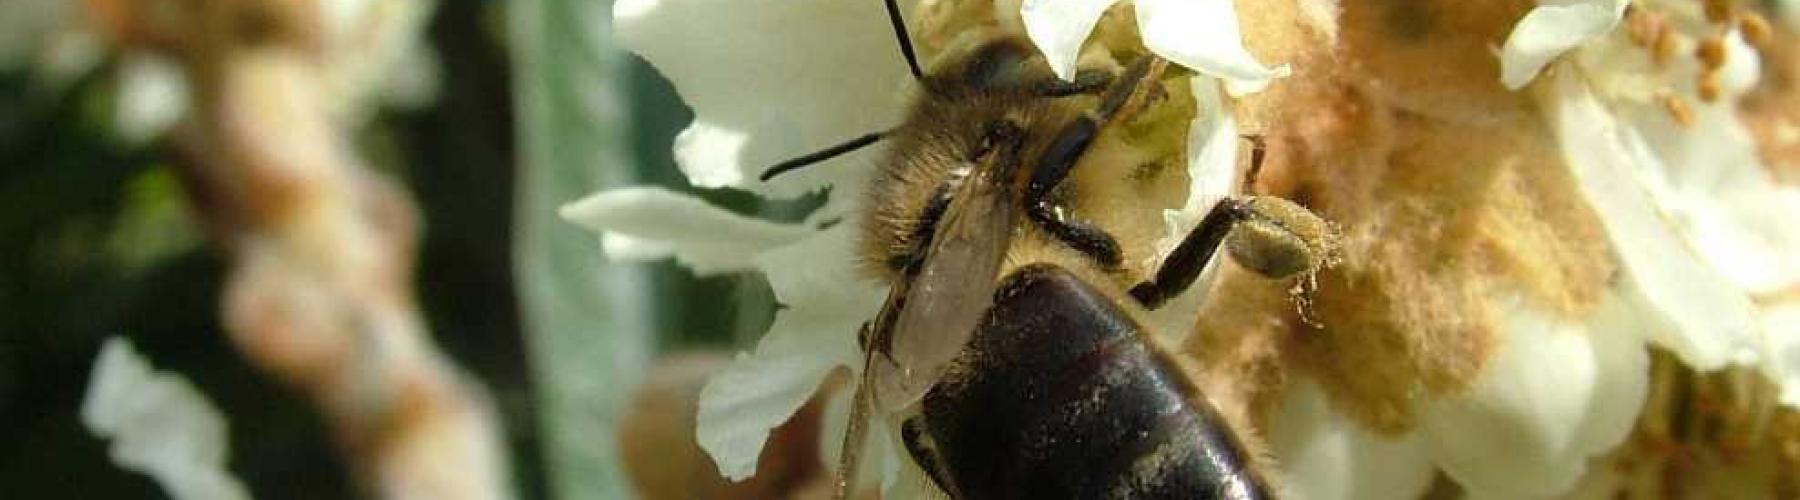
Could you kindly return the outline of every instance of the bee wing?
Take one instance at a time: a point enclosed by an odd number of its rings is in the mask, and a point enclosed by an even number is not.
[[[1007,180],[996,178],[996,169],[982,167],[957,190],[947,210],[940,219],[918,274],[891,298],[888,308],[899,308],[891,330],[885,333],[890,342],[887,356],[871,356],[870,365],[877,403],[885,410],[898,410],[920,399],[960,353],[991,304],[997,275],[1008,246],[1013,224],[1014,202],[1005,187]]]

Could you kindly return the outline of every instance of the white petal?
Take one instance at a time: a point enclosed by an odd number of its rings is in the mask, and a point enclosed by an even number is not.
[[[1670,213],[1682,235],[1704,260],[1738,287],[1753,294],[1775,293],[1800,284],[1800,223],[1792,215],[1800,212],[1800,190],[1777,184],[1769,175],[1750,133],[1738,119],[1734,104],[1700,105],[1693,109],[1694,127],[1683,127],[1651,110],[1640,111],[1631,122],[1644,140],[1637,163],[1656,204]]]
[[[816,233],[799,243],[770,251],[757,257],[756,264],[765,274],[779,302],[793,310],[808,309],[822,309],[849,318],[869,319],[883,297],[884,289],[861,276],[856,269],[856,247],[860,226],[851,220]],[[849,360],[856,357],[852,355],[842,359]],[[848,333],[854,338],[854,328]]]
[[[899,124],[904,105],[902,92],[911,82],[881,2],[846,2],[839,0],[791,0],[776,2],[749,2],[738,0],[622,0],[613,9],[619,40],[666,75],[695,114],[695,120],[675,146],[681,169],[694,185],[705,188],[732,186],[778,196],[794,196],[869,168],[878,146],[763,183],[755,176],[771,164]],[[907,12],[914,1],[901,2]]]
[[[609,257],[618,260],[643,260],[673,256],[681,263],[701,275],[750,269],[758,252],[797,241],[812,231],[802,226],[778,223],[742,216],[712,205],[692,196],[654,187],[634,187],[605,191],[563,206],[559,212],[563,218],[604,234],[603,245]]]
[[[1166,233],[1155,245],[1158,262],[1174,249],[1219,201],[1230,194],[1234,188],[1236,159],[1240,140],[1235,123],[1220,88],[1223,84],[1217,78],[1197,76],[1190,79],[1190,87],[1196,98],[1196,115],[1189,127],[1187,169],[1189,189],[1183,208],[1176,210],[1164,210]],[[1182,293],[1172,298],[1162,307],[1147,312],[1146,319],[1155,331],[1171,340],[1177,340],[1192,330],[1194,316],[1204,303],[1216,278],[1219,258],[1205,265],[1197,280]]]
[[[1780,386],[1779,403],[1792,408],[1800,408],[1800,303],[1790,302],[1770,307],[1763,312],[1762,325],[1770,334],[1772,357],[1766,373]]]
[[[1291,74],[1286,64],[1273,68],[1263,66],[1244,47],[1233,2],[1229,0],[1139,0],[1136,5],[1137,18],[1145,45],[1156,54],[1206,75],[1226,80],[1228,92],[1235,96],[1260,91],[1269,81]]]
[[[1272,422],[1268,441],[1277,459],[1284,489],[1282,497],[1309,500],[1377,500],[1401,498],[1417,498],[1429,487],[1436,468],[1417,432],[1398,438],[1385,438],[1367,432],[1346,416],[1331,409],[1322,390],[1312,380],[1300,379],[1289,391],[1281,412]]]
[[[1065,80],[1071,79],[1083,43],[1088,37],[1101,16],[1116,0],[1024,0],[1020,12],[1028,38],[1038,47],[1056,75]]]
[[[815,318],[801,318],[791,312],[784,311],[769,334],[763,340],[753,354],[741,354],[730,366],[711,377],[701,392],[698,409],[696,434],[698,443],[714,460],[722,475],[734,481],[741,481],[753,475],[763,446],[773,428],[785,422],[811,397],[824,378],[838,364],[818,351],[824,347],[815,337],[819,330],[829,328]],[[844,333],[854,338],[854,329]]]
[[[1506,319],[1501,345],[1478,380],[1464,395],[1429,403],[1421,419],[1421,429],[1440,467],[1475,497],[1510,498],[1542,498],[1566,492],[1584,474],[1588,459],[1618,445],[1631,430],[1648,388],[1648,356],[1628,307],[1613,298],[1586,324],[1570,322],[1516,300],[1499,299],[1514,304],[1501,314]]]
[[[1720,102],[1735,103],[1739,97],[1751,90],[1760,79],[1762,55],[1744,39],[1740,30],[1732,28],[1724,37],[1726,52],[1725,66],[1720,69],[1721,97]]]
[[[228,435],[224,417],[197,389],[178,375],[156,372],[124,339],[110,338],[103,346],[92,373],[81,412],[82,423],[99,437],[111,440],[108,456],[120,467],[150,475],[172,498],[179,500],[236,500],[249,498],[247,491],[226,469]]]
[[[1516,90],[1526,85],[1553,59],[1583,43],[1611,31],[1619,24],[1629,0],[1581,0],[1573,2],[1539,5],[1525,15],[1513,29],[1501,51],[1502,82],[1507,88]]]
[[[1754,360],[1760,342],[1756,338],[1752,304],[1740,289],[1698,260],[1647,193],[1636,172],[1640,170],[1638,163],[1655,160],[1643,151],[1643,140],[1633,130],[1623,129],[1612,114],[1602,107],[1573,71],[1561,71],[1556,77],[1556,84],[1539,97],[1549,114],[1567,163],[1590,206],[1595,209],[1620,260],[1623,285],[1632,293],[1628,301],[1645,311],[1645,328],[1652,341],[1676,353],[1685,363],[1701,370],[1717,369],[1728,363]]]
[[[709,380],[700,397],[697,430],[697,441],[714,459],[722,473],[733,480],[748,478],[755,470],[757,459],[771,429],[786,421],[812,395],[825,376],[838,366],[855,366],[857,358],[856,335],[861,323],[871,317],[881,298],[880,289],[860,282],[852,270],[852,247],[856,233],[854,224],[844,223],[788,247],[777,248],[757,257],[757,265],[764,270],[779,300],[785,305],[753,354],[740,355],[734,363]]]
[[[129,143],[143,143],[159,136],[175,124],[187,111],[189,99],[189,86],[184,74],[176,63],[163,57],[150,55],[135,55],[124,59],[119,70],[118,93],[116,97],[115,124],[118,134]]]
[[[1236,164],[1240,139],[1235,121],[1220,91],[1218,79],[1198,76],[1189,80],[1197,108],[1195,118],[1189,126],[1188,139],[1187,175],[1190,183],[1186,201],[1181,209],[1163,211],[1168,232],[1156,245],[1158,255],[1168,255],[1181,241],[1219,201],[1230,195],[1234,188]]]

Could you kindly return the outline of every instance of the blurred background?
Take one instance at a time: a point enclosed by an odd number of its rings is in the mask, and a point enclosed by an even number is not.
[[[231,114],[232,53],[292,46],[321,75],[365,63],[349,59],[402,39],[403,52],[348,92],[363,95],[325,119],[354,165],[391,181],[418,217],[391,245],[406,254],[406,235],[418,237],[402,295],[413,292],[423,329],[471,390],[491,402],[506,461],[501,488],[520,498],[626,498],[612,436],[621,403],[657,353],[723,349],[760,333],[771,317],[766,284],[734,277],[696,278],[670,264],[605,267],[593,234],[555,217],[555,207],[606,186],[649,183],[691,190],[673,167],[669,142],[691,116],[659,74],[609,40],[610,1],[353,0],[327,3],[302,16],[258,4],[303,5],[307,0],[9,0],[0,3],[0,487],[8,498],[170,498],[149,476],[121,468],[108,458],[108,443],[83,426],[79,413],[100,346],[107,337],[126,337],[155,368],[188,378],[229,421],[227,469],[261,499],[371,498],[380,487],[358,478],[346,459],[364,443],[316,407],[311,379],[295,378],[229,333],[234,273],[254,260],[245,234],[280,233],[285,226],[231,213],[248,208],[218,201],[206,178],[259,169],[230,151],[232,142],[291,141],[306,148],[307,121],[243,123],[211,118]],[[186,24],[222,4],[257,13],[237,22],[300,26],[230,39],[162,35],[197,32]],[[771,210],[747,194],[704,193],[714,200],[747,212]],[[417,18],[399,23],[368,21],[381,15]]]

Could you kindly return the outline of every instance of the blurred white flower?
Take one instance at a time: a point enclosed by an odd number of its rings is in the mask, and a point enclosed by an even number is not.
[[[240,500],[250,498],[248,491],[227,469],[228,435],[224,415],[185,379],[176,374],[154,371],[148,363],[126,340],[114,337],[106,341],[95,364],[81,411],[82,423],[99,438],[110,439],[109,454],[115,465],[151,476],[175,500]]]
[[[109,53],[117,56],[114,132],[126,142],[141,143],[161,136],[187,113],[191,90],[183,69],[172,55],[147,52],[141,47],[107,46],[106,37],[87,24],[84,2],[64,0],[13,0],[0,3],[0,69],[25,69],[53,92],[99,67]],[[427,105],[436,98],[440,76],[438,61],[421,35],[435,5],[435,0],[324,0],[318,13],[327,64],[321,65],[332,115],[350,124],[362,123],[382,104],[405,108]]]
[[[1704,371],[1732,364],[1753,365],[1784,386],[1783,404],[1800,407],[1800,359],[1795,356],[1800,335],[1781,311],[1796,307],[1782,295],[1800,287],[1800,224],[1791,215],[1800,212],[1800,190],[1776,183],[1758,155],[1752,137],[1736,115],[1737,102],[1760,78],[1759,56],[1730,20],[1707,20],[1698,3],[1655,0],[1636,1],[1629,19],[1618,0],[1585,0],[1541,5],[1524,19],[1510,37],[1501,58],[1508,86],[1522,87],[1546,64],[1554,75],[1533,88],[1562,145],[1566,161],[1590,203],[1597,210],[1621,262],[1628,303],[1650,319],[1643,327],[1648,340],[1677,354],[1683,362]]]
[[[188,111],[190,87],[181,67],[176,63],[160,56],[147,54],[135,54],[121,59],[118,71],[114,115],[114,132],[127,143],[140,144],[156,138],[176,124]]]
[[[861,369],[855,338],[859,325],[873,316],[886,290],[855,271],[854,247],[861,221],[854,215],[883,144],[763,183],[752,181],[766,166],[864,133],[887,129],[900,122],[912,83],[880,2],[814,0],[756,3],[721,0],[622,0],[613,7],[619,39],[670,79],[696,116],[675,142],[678,165],[693,185],[704,188],[732,187],[774,197],[790,197],[828,186],[829,201],[799,224],[778,224],[732,214],[683,195],[656,189],[622,189],[599,193],[564,207],[563,216],[601,232],[604,251],[615,261],[670,257],[700,273],[756,270],[768,279],[784,307],[758,346],[711,380],[701,396],[698,440],[728,478],[743,479],[753,473],[759,453],[771,429],[790,418],[834,368]],[[1209,1],[1194,5],[1165,1],[1139,4],[1138,16],[1153,50],[1228,84],[1251,90],[1286,72],[1264,68],[1244,51],[1229,2]],[[1201,75],[1193,84],[1202,101],[1190,140],[1190,172],[1196,180],[1185,208],[1168,213],[1172,233],[1197,223],[1201,212],[1230,189],[1238,139],[1218,93],[1219,80]],[[1022,14],[1033,22],[1061,22],[1040,36],[1075,37],[1075,45],[1041,46],[1051,60],[1070,63],[1098,13],[1076,13],[1051,3],[1026,2]],[[915,1],[902,1],[902,10],[913,13]],[[1229,32],[1196,29],[1195,23]]]

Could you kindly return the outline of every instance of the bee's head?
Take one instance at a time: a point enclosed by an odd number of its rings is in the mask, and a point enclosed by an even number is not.
[[[998,36],[984,31],[960,37],[948,46],[934,62],[921,83],[927,91],[937,95],[972,92],[999,92],[1027,88],[1031,85],[1052,79],[1054,75],[1047,63],[1029,43],[1017,36]]]

